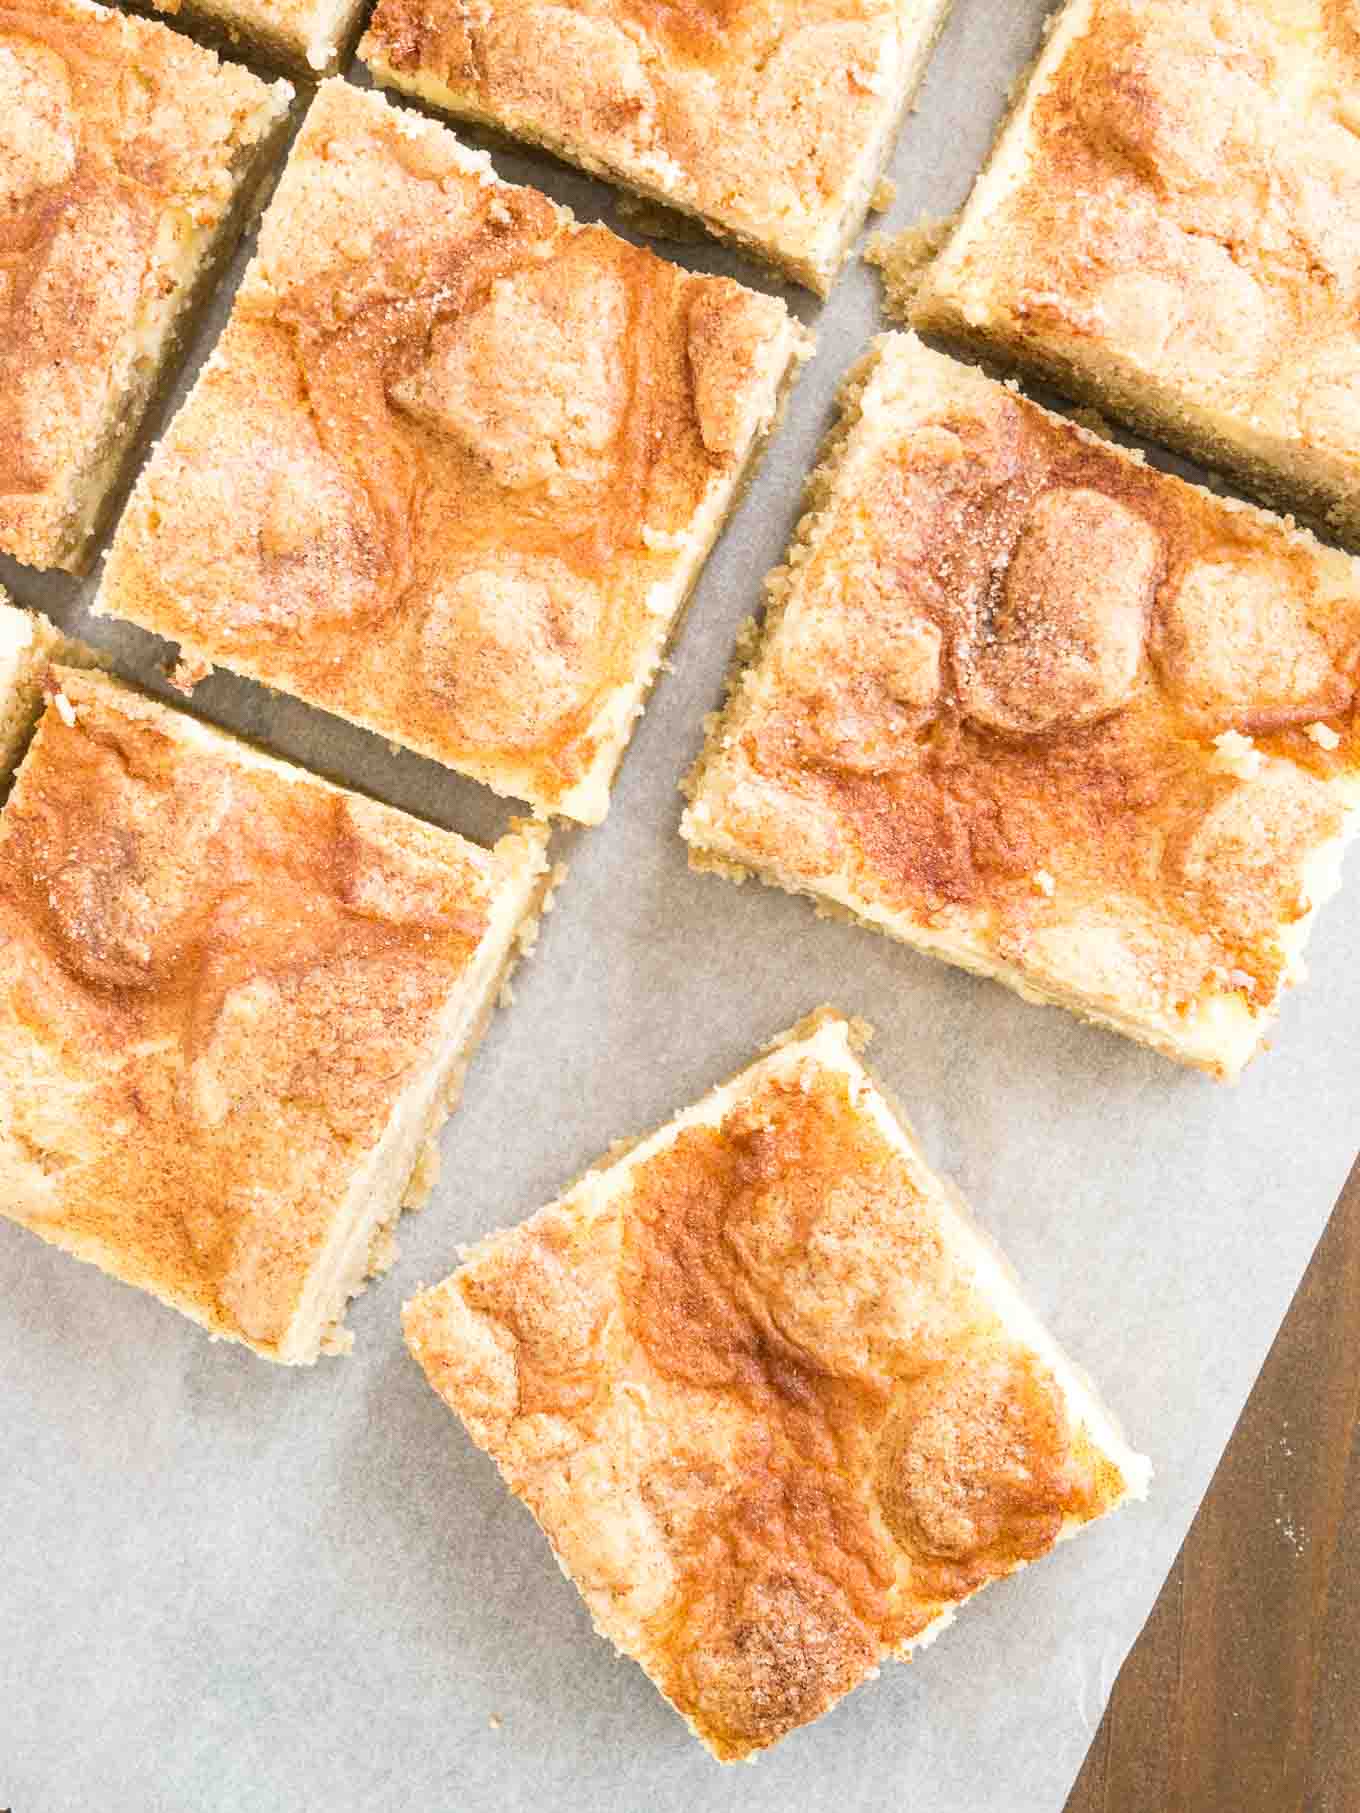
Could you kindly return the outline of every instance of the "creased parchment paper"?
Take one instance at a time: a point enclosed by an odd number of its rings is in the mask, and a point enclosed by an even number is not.
[[[821,341],[756,484],[711,562],[665,677],[627,757],[606,827],[556,840],[572,870],[509,1012],[498,1017],[443,1141],[444,1174],[429,1210],[404,1222],[399,1263],[352,1310],[356,1356],[297,1374],[218,1345],[157,1304],[0,1222],[0,1806],[28,1813],[853,1813],[1058,1813],[1125,1653],[1152,1604],[1355,1153],[1360,1065],[1360,875],[1323,916],[1310,953],[1314,979],[1286,1008],[1274,1047],[1234,1092],[850,926],[818,921],[803,902],[687,872],[676,791],[765,570],[780,557],[839,376],[880,322],[874,278],[854,267],[825,308],[796,299]],[[719,1769],[636,1669],[599,1640],[536,1529],[423,1381],[400,1340],[399,1302],[453,1265],[459,1245],[536,1208],[616,1137],[647,1130],[824,999],[875,1022],[871,1060],[1015,1263],[1039,1312],[1099,1385],[1157,1471],[1153,1496],[979,1599],[918,1663],[885,1673],[750,1768]],[[1044,0],[960,0],[900,146],[889,228],[955,208],[984,156],[1008,86],[1036,49]],[[402,806],[486,839],[509,815],[504,801],[304,708],[219,674],[195,694],[195,709]],[[499,170],[617,225],[610,191],[536,157],[495,149]],[[90,586],[6,566],[0,582],[82,632]],[[153,682],[166,651],[139,632],[103,621],[89,630],[130,677]],[[735,255],[683,245],[681,262],[765,281]],[[211,343],[222,310],[196,335],[192,365]]]

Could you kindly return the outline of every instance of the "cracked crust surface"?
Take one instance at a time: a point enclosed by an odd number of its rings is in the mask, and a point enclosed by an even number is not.
[[[949,0],[798,0],[778,7],[762,0],[587,0],[548,4],[540,0],[380,0],[359,52],[380,79],[452,111],[543,142],[564,157],[632,186],[652,201],[686,209],[720,232],[739,239],[824,294],[868,208],[884,159],[948,10]]]
[[[1306,511],[1352,541],[1360,537],[1360,185],[1360,44],[1352,8],[1332,0],[1073,0],[1060,17],[1028,90],[914,309],[915,324],[997,350],[1170,443],[1232,470],[1265,497]]]
[[[341,82],[324,84],[294,149],[224,335],[135,490],[112,549],[98,606],[179,641],[197,654],[323,706],[543,808],[594,821],[605,814],[609,783],[672,625],[806,340],[782,304],[721,278],[694,277],[596,227],[583,227],[536,191],[503,184],[448,132]]]
[[[1130,1452],[1091,1392],[1025,1309],[1009,1276],[873,1085],[853,1052],[854,1028],[824,1009],[749,1069],[516,1228],[481,1241],[456,1273],[406,1306],[406,1338],[429,1379],[535,1515],[603,1633],[634,1658],[720,1760],[745,1758],[824,1712],[890,1655],[903,1656],[935,1634],[962,1601],[1147,1486],[1148,1465]]]
[[[34,567],[78,564],[117,467],[116,454],[131,434],[168,346],[169,324],[185,300],[237,197],[256,151],[280,121],[292,90],[274,87],[164,28],[79,0],[0,0],[0,395],[0,548]]]
[[[1333,887],[1360,793],[1354,702],[1360,651],[1360,565],[1278,520],[1168,477],[909,336],[887,335],[855,375],[833,455],[813,481],[812,505],[786,567],[771,577],[768,634],[710,735],[682,827],[698,862],[736,864],[840,906],[908,942],[1109,1024],[1218,1075],[1234,1075],[1257,1047],[1285,985],[1296,977],[1312,911]]]
[[[422,1080],[446,1066],[444,1046],[481,1008],[470,987],[480,974],[491,995],[516,928],[505,902],[545,869],[542,830],[509,834],[492,852],[290,768],[98,675],[51,669],[48,706],[0,819],[0,1211],[50,1241],[159,1296],[211,1330],[277,1360],[309,1361],[334,1334],[375,1227],[394,1219],[428,1125]],[[361,1246],[346,1271],[329,1278],[342,1204]],[[376,1162],[392,1143],[410,1162]]]

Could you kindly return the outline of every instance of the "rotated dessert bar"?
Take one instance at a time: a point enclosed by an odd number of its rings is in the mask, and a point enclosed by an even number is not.
[[[951,240],[916,299],[914,323],[1020,364],[1164,442],[1231,472],[1266,500],[1303,511],[1354,543],[1360,535],[1360,16],[1337,0],[1069,0]]]
[[[783,383],[808,343],[782,304],[724,279],[692,276],[596,227],[583,227],[538,192],[505,184],[446,130],[338,81],[322,85],[262,227],[259,248],[221,340],[138,485],[112,547],[98,606],[182,643],[192,664],[219,663],[333,711],[546,810],[596,823],[606,812],[610,782],[683,603],[777,409]]]
[[[236,236],[268,146],[285,121],[292,90],[284,81],[270,86],[162,26],[79,0],[0,0],[0,549],[35,567],[84,567],[149,399],[174,350],[176,324]]]
[[[1004,981],[1030,999],[1062,1005],[1221,1077],[1234,1077],[1262,1043],[1285,985],[1299,977],[1312,915],[1339,882],[1341,852],[1360,805],[1360,749],[1354,711],[1360,627],[1360,564],[1278,519],[1181,482],[905,335],[884,336],[846,382],[843,422],[818,473],[787,565],[770,578],[767,629],[709,734],[682,824],[695,865],[760,877],[844,911],[927,952]]]
[[[547,881],[543,826],[515,827],[490,851],[288,766],[104,677],[56,667],[46,679],[51,697],[0,818],[0,1214],[272,1360],[302,1364],[347,1348],[346,1303],[392,1255],[391,1227],[434,1175],[427,1155],[520,942],[531,932]]]
[[[659,203],[696,216],[714,232],[744,245],[820,294],[826,294],[847,254],[949,10],[950,0],[795,0],[789,5],[671,6],[648,0],[494,0],[474,10],[455,0],[380,0],[359,52],[378,79],[464,118],[503,128]]]
[[[429,1379],[536,1517],[602,1633],[637,1662],[721,1761],[743,1759],[817,1717],[891,1656],[904,1657],[939,1634],[961,1603],[1147,1487],[1150,1470],[1024,1303],[1008,1269],[857,1060],[851,1025],[827,1009],[795,1028],[759,1061],[518,1227],[478,1243],[456,1274],[406,1305],[406,1338]]]

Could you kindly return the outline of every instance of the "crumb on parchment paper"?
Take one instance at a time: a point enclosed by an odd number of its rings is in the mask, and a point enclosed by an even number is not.
[[[867,241],[864,260],[880,270],[885,292],[884,306],[888,315],[908,324],[915,298],[927,270],[950,236],[959,216],[940,216],[922,215],[910,226],[896,234],[876,233]]]
[[[166,676],[169,685],[185,696],[190,696],[198,685],[213,673],[212,665],[198,654],[182,654]]]

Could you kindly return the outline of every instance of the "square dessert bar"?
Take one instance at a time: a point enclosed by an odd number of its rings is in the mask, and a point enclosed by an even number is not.
[[[64,637],[42,615],[17,608],[0,587],[0,798],[4,791],[29,734],[42,709],[44,675],[54,660],[81,666],[93,659],[92,651]]]
[[[677,7],[662,0],[492,0],[474,9],[457,0],[380,0],[359,51],[377,78],[458,115],[526,138],[655,202],[698,217],[712,232],[743,245],[819,294],[826,294],[849,250],[950,7],[950,0],[712,0]]]
[[[1070,0],[944,254],[928,275],[913,312],[914,323],[1018,363],[1169,444],[1229,471],[1267,500],[1304,511],[1351,541],[1360,541],[1360,15],[1339,0]]]
[[[392,1225],[434,1178],[432,1145],[518,945],[531,931],[547,881],[543,826],[517,826],[489,851],[281,763],[105,677],[56,667],[46,681],[52,695],[0,818],[0,1214],[178,1309],[211,1331],[282,1363],[305,1363],[347,1348],[346,1303],[393,1256]]]
[[[0,0],[0,549],[33,566],[81,569],[108,507],[148,400],[174,349],[176,323],[229,249],[265,161],[262,153],[284,124],[292,89],[284,82],[270,86],[156,23],[135,19],[82,0]]]
[[[759,875],[948,960],[1002,980],[1033,1001],[1057,1003],[1221,1077],[1233,1077],[1258,1048],[1285,985],[1298,977],[1313,912],[1339,881],[1341,851],[1360,802],[1360,745],[1353,708],[1360,637],[1360,564],[1279,520],[1177,480],[907,336],[883,336],[846,381],[843,420],[817,473],[788,565],[770,577],[767,628],[708,738],[682,825],[695,866]]]
[[[332,72],[352,44],[366,0],[131,0],[132,4],[149,7],[210,29],[217,28],[231,42],[308,77]]]
[[[338,81],[322,85],[262,227],[258,251],[222,338],[138,485],[113,545],[98,605],[183,644],[198,672],[214,661],[324,707],[544,809],[594,823],[606,814],[610,782],[680,609],[777,409],[784,380],[808,344],[782,304],[719,278],[692,276],[596,227],[583,227],[538,192],[505,184],[445,129]]]
[[[904,1658],[951,1622],[957,1605],[1132,1496],[1145,1497],[1150,1470],[1024,1303],[1008,1268],[861,1067],[848,1022],[826,1010],[790,1032],[769,1054],[517,1228],[479,1242],[458,1272],[405,1307],[406,1338],[428,1377],[534,1514],[605,1636],[636,1660],[719,1760],[745,1758],[820,1715],[891,1656]]]

